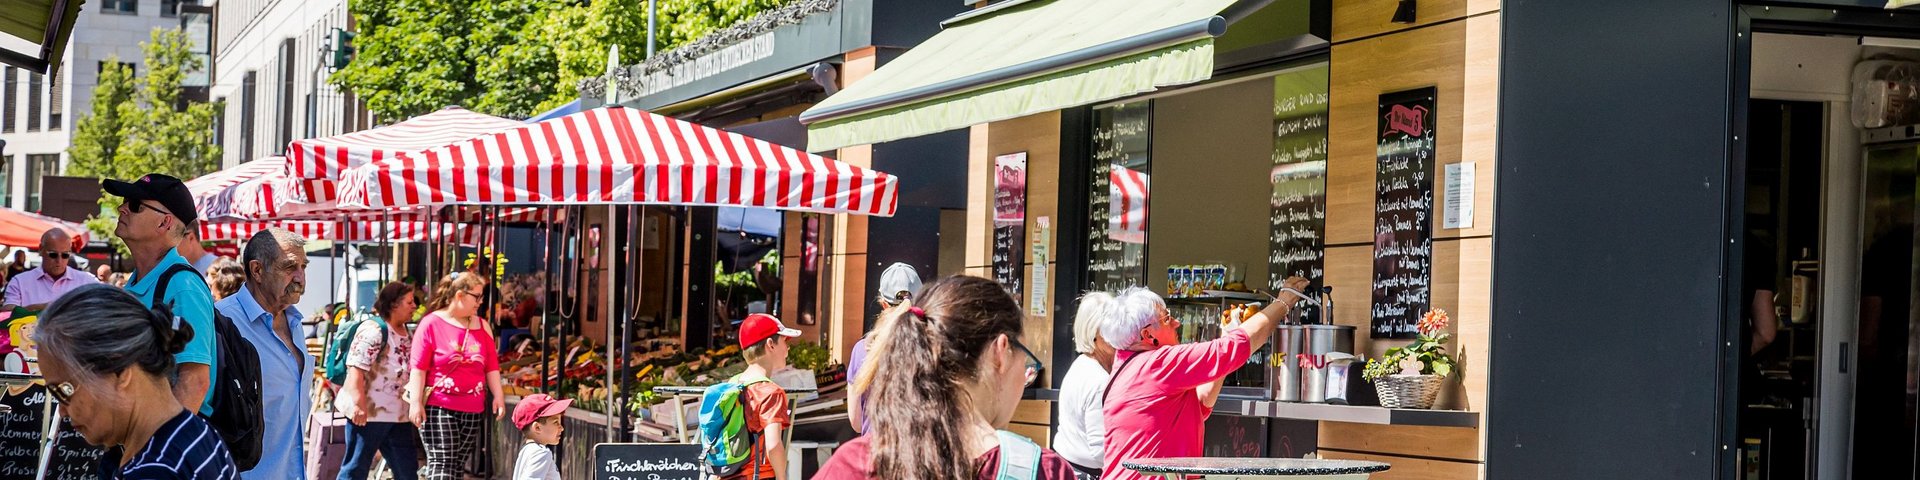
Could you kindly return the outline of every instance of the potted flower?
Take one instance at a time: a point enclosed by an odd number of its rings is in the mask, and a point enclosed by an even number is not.
[[[1445,378],[1454,372],[1455,360],[1446,352],[1445,344],[1451,336],[1444,331],[1451,320],[1444,310],[1434,309],[1425,314],[1416,326],[1419,333],[1416,339],[1406,346],[1389,349],[1382,358],[1369,360],[1363,372],[1364,378],[1373,382],[1382,406],[1393,408],[1410,408],[1423,409],[1432,408]]]

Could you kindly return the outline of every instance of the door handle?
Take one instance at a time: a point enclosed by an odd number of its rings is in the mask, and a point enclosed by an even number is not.
[[[1849,342],[1841,342],[1839,346],[1838,373],[1844,374],[1848,373],[1849,369],[1850,357]]]

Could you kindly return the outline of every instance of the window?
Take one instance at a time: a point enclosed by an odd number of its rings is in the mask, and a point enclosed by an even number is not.
[[[0,107],[4,109],[4,121],[0,128],[0,132],[12,133],[16,129],[16,99],[18,95],[18,69],[6,66],[4,74],[4,90],[0,92],[0,98],[4,98],[4,105]]]
[[[295,78],[297,74],[296,59],[297,52],[294,38],[283,39],[281,47],[281,72],[279,86],[278,110],[279,114],[279,135],[275,144],[276,151],[292,141],[293,130],[295,115],[294,109],[295,91]]]
[[[48,101],[49,115],[48,130],[58,131],[62,129],[65,97],[61,79],[61,70],[55,70],[48,85],[49,91]]]
[[[138,10],[138,0],[104,0],[102,3],[102,13],[128,14],[137,14]]]
[[[43,177],[58,175],[59,161],[59,154],[33,154],[27,156],[26,211],[38,212],[41,208],[41,194]]]
[[[225,130],[227,126],[227,110],[223,108],[215,110],[215,115],[213,121],[213,136],[212,143],[217,146],[226,147],[224,141],[228,134]],[[226,97],[218,97],[214,99],[214,103],[218,105],[224,105],[226,101]]]
[[[165,17],[177,17],[179,13],[179,8],[182,0],[161,0],[160,9],[160,16]]]
[[[11,202],[12,194],[11,184],[12,174],[12,156],[0,156],[0,207],[10,208],[12,204]]]
[[[257,87],[257,71],[247,71],[243,77],[241,91],[240,112],[240,138],[241,146],[239,158],[243,161],[252,159],[256,156],[253,145],[254,139]]]
[[[36,73],[28,72],[29,90],[26,95],[28,106],[26,131],[39,131],[41,127],[41,113],[43,100],[42,96],[43,84],[43,75]]]

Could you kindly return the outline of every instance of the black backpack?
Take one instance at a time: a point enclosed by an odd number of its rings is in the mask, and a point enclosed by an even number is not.
[[[209,402],[213,413],[205,418],[213,429],[221,435],[239,471],[248,471],[256,466],[262,454],[263,427],[261,376],[257,350],[240,332],[231,320],[216,309],[213,313],[217,372],[210,385],[213,394]],[[156,305],[164,303],[169,281],[181,273],[193,273],[190,278],[204,285],[204,280],[190,265],[172,265],[156,282],[154,298]]]

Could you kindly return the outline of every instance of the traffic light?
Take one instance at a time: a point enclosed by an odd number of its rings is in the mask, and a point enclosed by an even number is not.
[[[354,32],[336,28],[332,33],[330,41],[332,47],[329,65],[332,69],[341,69],[348,65],[354,52],[352,41],[355,36]]]

